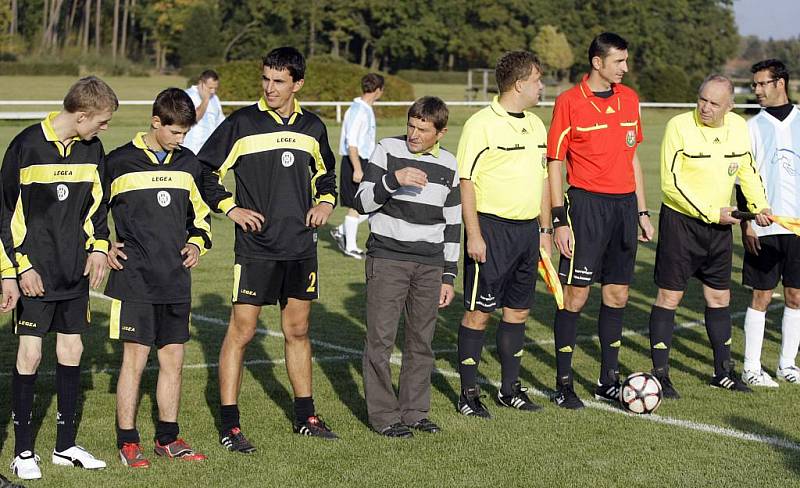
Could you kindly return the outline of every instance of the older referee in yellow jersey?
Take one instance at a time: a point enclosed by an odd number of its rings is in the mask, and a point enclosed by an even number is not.
[[[740,222],[731,215],[734,208],[729,205],[734,184],[738,177],[749,211],[758,212],[756,220],[759,225],[768,225],[770,212],[764,188],[753,161],[749,133],[744,119],[731,111],[733,107],[733,83],[722,75],[711,75],[704,80],[699,89],[696,109],[676,116],[668,122],[661,150],[661,182],[663,202],[659,220],[659,233],[655,269],[655,282],[659,288],[649,321],[652,362],[655,376],[661,381],[665,398],[679,398],[669,376],[668,361],[674,325],[675,311],[679,305],[690,277],[694,276],[702,282],[705,301],[705,322],[714,357],[714,375],[710,383],[712,387],[745,392],[751,390],[735,375],[730,358],[731,318],[729,310],[732,263],[732,225]]]

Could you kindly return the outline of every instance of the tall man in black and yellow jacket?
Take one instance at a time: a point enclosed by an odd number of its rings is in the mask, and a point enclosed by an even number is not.
[[[751,391],[736,375],[730,358],[731,320],[729,308],[732,265],[732,225],[740,222],[730,214],[735,208],[730,205],[734,183],[738,177],[750,211],[759,213],[756,220],[759,225],[768,225],[770,212],[764,188],[753,161],[749,133],[744,119],[730,111],[733,107],[733,83],[721,75],[711,75],[700,86],[696,110],[678,115],[668,122],[661,150],[661,183],[663,203],[659,220],[659,235],[655,267],[655,282],[659,288],[649,321],[652,362],[655,375],[661,382],[665,398],[679,398],[669,376],[668,360],[674,326],[675,312],[684,294],[689,278],[696,277],[703,283],[703,291],[706,303],[705,322],[714,357],[714,375],[710,384],[714,387],[738,391]]]
[[[255,333],[261,306],[279,304],[281,309],[281,325],[285,340],[286,367],[293,390],[295,413],[294,431],[299,434],[335,438],[334,434],[316,414],[312,394],[311,343],[308,335],[311,301],[319,296],[319,282],[316,247],[318,227],[326,223],[336,202],[335,159],[330,147],[325,126],[317,116],[302,109],[294,96],[304,85],[305,59],[294,47],[275,48],[264,58],[261,76],[263,96],[258,103],[235,112],[216,129],[197,155],[214,177],[207,179],[206,196],[211,208],[224,213],[239,226],[235,230],[235,260],[231,318],[220,353],[221,444],[231,451],[247,453],[256,450],[240,429],[238,402],[245,348]],[[236,199],[221,184],[228,170],[235,172]]]
[[[191,269],[197,265],[200,256],[211,248],[210,210],[201,196],[202,178],[201,165],[194,154],[180,145],[197,119],[192,99],[180,88],[168,88],[158,95],[153,106],[150,132],[137,134],[131,142],[111,152],[106,161],[104,191],[116,230],[116,238],[107,260],[112,269],[105,292],[113,298],[110,321],[110,338],[124,341],[122,365],[117,386],[117,446],[123,465],[138,468],[150,466],[143,454],[136,422],[140,379],[152,347],[158,348],[159,371],[157,387],[158,418],[154,451],[157,455],[185,460],[205,460],[205,455],[196,452],[179,436],[178,415],[184,347],[189,338],[191,302]]]
[[[88,286],[99,287],[105,275],[108,231],[102,203],[103,146],[96,136],[106,128],[119,103],[112,89],[99,78],[88,77],[80,80],[71,87],[64,100],[64,110],[50,114],[41,123],[28,127],[15,137],[7,149],[0,174],[2,182],[2,240],[7,258],[14,260],[22,294],[15,317],[14,329],[19,338],[19,346],[12,384],[12,409],[15,431],[15,457],[12,468],[21,479],[41,478],[34,447],[31,417],[37,369],[41,358],[42,338],[49,332],[57,332],[57,360],[56,385],[58,400],[56,447],[52,455],[53,464],[97,469],[106,465],[75,444],[75,412],[80,386],[81,333],[90,325]]]

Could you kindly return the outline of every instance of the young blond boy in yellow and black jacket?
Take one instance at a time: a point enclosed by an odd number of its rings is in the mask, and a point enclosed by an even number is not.
[[[118,105],[116,95],[108,85],[96,77],[86,77],[75,83],[65,97],[63,111],[50,113],[44,120],[23,130],[8,146],[0,173],[2,184],[2,224],[0,232],[7,261],[3,264],[4,292],[10,280],[17,278],[23,294],[18,304],[14,319],[14,332],[20,339],[12,383],[12,407],[15,431],[15,456],[11,469],[21,479],[36,479],[41,477],[34,446],[31,419],[37,369],[41,359],[42,338],[51,331],[57,333],[56,389],[58,394],[57,436],[52,458],[54,464],[83,467],[89,469],[104,468],[105,464],[75,444],[75,412],[80,389],[80,362],[83,350],[81,334],[89,325],[89,286],[99,287],[105,275],[108,230],[102,204],[103,146],[96,136],[105,129]]]

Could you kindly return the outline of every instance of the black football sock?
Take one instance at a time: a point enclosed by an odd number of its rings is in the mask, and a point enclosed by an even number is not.
[[[509,323],[502,320],[498,326],[496,337],[497,349],[501,364],[501,394],[509,397],[512,393],[512,386],[519,378],[521,359],[523,352],[525,333],[525,323]]]
[[[66,366],[59,363],[56,369],[56,379],[57,401],[58,406],[57,421],[56,451],[61,452],[75,445],[76,430],[75,425],[76,410],[80,387],[80,366]]]
[[[120,429],[118,425],[116,428],[117,440],[117,448],[121,449],[124,443],[133,443],[137,444],[141,442],[139,433],[136,428],[130,429]]]
[[[179,433],[179,426],[177,422],[167,422],[159,420],[156,427],[155,438],[161,446],[165,446],[177,440]]]
[[[711,308],[705,308],[705,321],[707,333],[713,350],[715,375],[719,375],[729,369],[731,355],[730,350],[732,325],[729,307]]]
[[[461,325],[458,331],[458,348],[459,370],[462,391],[477,385],[477,372],[485,337],[485,331],[472,329],[466,327]]]
[[[221,429],[224,434],[235,428],[240,428],[240,415],[237,403],[230,405],[222,405],[220,409],[221,425]]]
[[[600,310],[598,321],[598,325],[599,339],[601,347],[601,358],[600,383],[604,385],[611,385],[618,382],[619,374],[619,364],[618,360],[621,343],[623,325],[624,307],[620,308],[615,308],[602,304]]]
[[[568,378],[572,379],[572,374],[571,361],[575,345],[577,332],[577,322],[581,312],[573,312],[563,309],[556,312],[554,324],[554,330],[556,357],[557,378],[561,379]],[[557,380],[557,384],[563,384],[564,382],[559,383]]]
[[[19,374],[15,367],[12,379],[12,417],[14,425],[15,437],[15,457],[25,451],[29,451],[33,452],[34,448],[33,434],[31,426],[32,411],[34,398],[35,385],[37,373],[26,375]]]
[[[313,397],[309,396],[310,397],[296,397],[294,400],[294,404],[295,418],[297,422],[303,422],[310,417],[315,415],[315,409],[314,404]]]
[[[667,368],[668,364],[673,334],[675,315],[675,310],[671,310],[654,305],[652,305],[649,323],[649,330],[652,362],[655,369]]]

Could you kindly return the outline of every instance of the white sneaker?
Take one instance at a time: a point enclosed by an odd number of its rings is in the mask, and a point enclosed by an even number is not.
[[[343,252],[345,255],[359,260],[364,259],[365,253],[363,250],[357,248],[355,249],[344,249]]]
[[[53,451],[52,458],[52,463],[56,465],[81,467],[87,469],[102,469],[106,467],[106,463],[96,458],[82,447],[75,445],[61,452]]]
[[[777,378],[784,381],[791,383],[798,383],[800,380],[800,368],[794,365],[784,368],[778,367],[777,372]]]
[[[747,385],[774,388],[780,387],[778,383],[774,381],[772,377],[768,373],[763,370],[753,371],[744,370],[742,374],[742,379]]]
[[[15,457],[10,466],[10,468],[15,475],[21,479],[29,480],[36,479],[40,479],[42,476],[41,471],[38,465],[40,461],[40,457],[29,450],[26,450]]]

